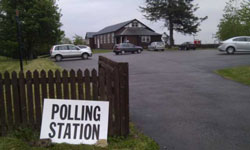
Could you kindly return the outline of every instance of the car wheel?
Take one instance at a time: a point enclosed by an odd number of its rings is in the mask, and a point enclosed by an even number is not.
[[[122,51],[121,53],[122,55],[125,54],[125,51]]]
[[[62,56],[60,55],[56,55],[55,60],[56,58],[57,63],[58,62],[62,60]]]
[[[88,55],[89,54],[86,53],[82,54],[82,59],[88,59]]]
[[[141,51],[143,50],[139,49],[137,51],[138,54],[142,52]]]
[[[226,50],[227,54],[234,54],[235,50],[235,48],[233,47],[228,47]]]

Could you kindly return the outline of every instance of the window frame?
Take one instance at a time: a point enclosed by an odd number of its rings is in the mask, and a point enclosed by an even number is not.
[[[151,36],[141,36],[141,42],[144,43],[150,43],[151,41]]]

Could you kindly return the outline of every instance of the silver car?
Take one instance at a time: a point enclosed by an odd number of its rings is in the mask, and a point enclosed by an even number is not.
[[[165,49],[165,44],[162,42],[153,42],[148,46],[148,50],[159,50],[164,51]]]
[[[218,47],[219,51],[227,52],[227,54],[234,54],[236,52],[245,52],[250,51],[250,36],[241,36],[237,37],[231,38],[227,40],[222,42],[220,46]]]
[[[60,61],[64,58],[83,57],[81,58],[83,59],[87,59],[92,56],[92,52],[90,48],[81,48],[77,46],[70,44],[65,44],[61,45],[55,45],[51,48],[50,52],[51,56],[51,58],[55,58],[57,60],[55,61]]]

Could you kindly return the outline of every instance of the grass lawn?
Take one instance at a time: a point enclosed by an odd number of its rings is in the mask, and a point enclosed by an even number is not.
[[[93,52],[93,54],[102,53],[108,53],[113,51],[114,50],[104,49],[95,49],[91,52]]]
[[[46,71],[50,70],[55,71],[56,69],[61,70],[63,69],[57,65],[52,61],[48,58],[39,58],[34,60],[28,61],[23,61],[24,71],[25,73],[28,70],[32,71],[36,70],[40,71],[44,69]],[[0,73],[5,73],[3,72],[8,71],[10,72],[15,71],[19,72],[20,71],[20,67],[19,60],[15,60],[13,59],[0,56]]]
[[[240,67],[228,68],[220,70],[217,70],[216,73],[222,76],[227,79],[233,80],[239,82],[243,84],[250,85],[250,66],[242,66]]]
[[[129,136],[126,138],[109,138],[108,141],[109,145],[105,148],[95,147],[96,146],[80,145],[58,144],[53,144],[50,146],[45,148],[43,147],[37,147],[31,146],[30,142],[31,143],[33,143],[39,139],[39,133],[33,131],[29,129],[19,129],[19,130],[9,134],[8,136],[4,137],[0,137],[0,150],[6,150],[4,149],[15,150],[158,150],[159,146],[151,139],[147,137],[140,132],[131,124],[130,127],[131,131]]]

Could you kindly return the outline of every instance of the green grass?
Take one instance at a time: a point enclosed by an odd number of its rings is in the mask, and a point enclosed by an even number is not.
[[[239,82],[243,84],[250,85],[250,66],[242,66],[240,67],[228,68],[220,70],[217,70],[216,73],[222,76],[227,79],[233,80]]]
[[[50,70],[55,71],[56,69],[61,70],[62,70],[62,68],[55,64],[53,61],[49,60],[49,58],[37,58],[39,59],[30,60],[26,62],[27,61],[23,61],[24,71],[25,72],[29,70],[32,71],[36,70],[40,71],[43,70],[47,71]],[[17,60],[5,57],[0,56],[0,73],[5,73],[3,72],[8,71],[10,72],[15,71],[19,72],[20,70],[20,65],[19,60]]]
[[[107,53],[112,52],[112,50],[106,49],[94,49],[93,52],[93,54],[103,53]]]
[[[130,124],[130,128],[131,130],[130,135],[126,138],[122,137],[110,138],[108,140],[109,145],[105,148],[96,147],[94,146],[84,145],[80,145],[58,144],[53,144],[49,147],[45,148],[39,147],[33,147],[29,144],[39,139],[39,133],[33,131],[29,129],[21,129],[14,131],[7,136],[5,137],[0,137],[0,150],[10,149],[11,150],[158,150],[159,146],[151,139],[144,135],[135,128],[133,124]]]

